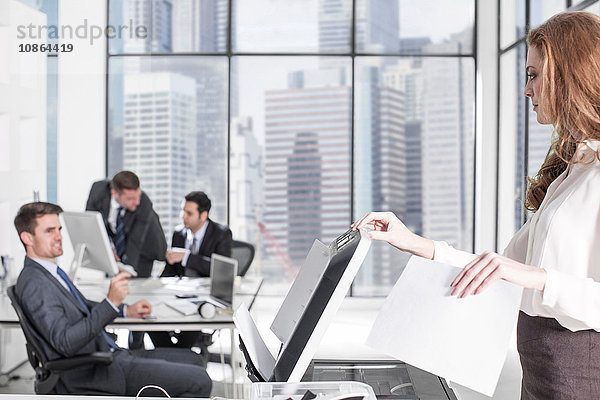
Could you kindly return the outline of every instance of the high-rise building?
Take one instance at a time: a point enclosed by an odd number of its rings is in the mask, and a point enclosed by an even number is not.
[[[158,52],[168,52],[172,50],[172,0],[131,0],[123,2],[123,21],[130,23],[132,27],[146,27],[147,38],[139,38],[136,36],[125,38],[123,48],[125,52],[147,53]]]
[[[227,223],[227,185],[226,178],[227,158],[228,80],[222,62],[208,58],[200,62],[189,62],[185,59],[167,58],[144,59],[136,57],[128,57],[123,62],[123,75],[132,75],[143,73],[160,73],[166,71],[190,77],[196,90],[195,133],[194,147],[188,147],[188,151],[194,154],[195,168],[192,180],[185,183],[195,190],[203,190],[208,194],[213,202],[211,218],[223,223]],[[145,26],[149,32],[147,39],[124,38],[124,52],[199,52],[210,53],[225,52],[227,47],[228,1],[224,0],[131,0],[123,4],[123,19],[130,22],[135,26]],[[237,110],[237,91],[232,88],[231,103],[231,117],[235,117]],[[111,137],[111,146],[119,146],[119,133],[118,124],[114,124]],[[118,94],[111,96],[114,105],[118,106]],[[111,172],[115,170],[116,161],[111,163]],[[112,80],[123,79],[116,75]],[[115,154],[111,159],[116,159],[119,154]]]
[[[383,84],[381,65],[374,66],[361,66],[356,76],[354,160],[354,183],[355,217],[360,217],[366,212],[374,210],[388,210],[403,218],[406,212],[407,191],[406,186],[407,179],[405,121],[405,96],[401,91]],[[375,246],[374,250],[364,263],[357,281],[363,289],[393,284],[401,270],[400,252],[390,246]]]
[[[398,0],[358,0],[356,4],[356,42],[357,50],[361,52],[386,53],[394,53],[398,51],[399,42],[398,37],[399,32],[398,17]],[[352,2],[344,0],[320,0],[319,5],[319,51],[325,53],[346,53],[351,51]]]
[[[168,240],[174,227],[181,223],[181,204],[186,193],[193,189],[190,185],[195,181],[195,153],[188,150],[195,147],[196,99],[195,80],[179,74],[163,72],[165,73],[146,73],[124,76],[124,129],[123,148],[124,168],[136,172],[140,179],[143,189],[149,196],[160,218]]]
[[[197,115],[196,127],[197,131],[196,152],[197,173],[195,183],[197,189],[207,192],[213,203],[210,217],[223,223],[227,222],[227,184],[225,180],[227,163],[227,80],[220,72],[221,64],[217,63],[213,66],[208,62],[192,71],[196,81]],[[224,53],[227,49],[228,0],[179,0],[173,3],[173,51],[186,52]],[[237,111],[237,96],[232,93],[231,109]],[[231,117],[237,115],[232,112]],[[235,82],[232,76],[231,82]]]
[[[516,53],[514,69],[517,71],[516,88],[515,93],[518,94],[516,101],[516,120],[517,126],[515,127],[516,133],[515,153],[516,155],[515,181],[514,196],[514,233],[518,230],[524,222],[524,203],[526,191],[526,183],[525,154],[526,147],[525,138],[525,129],[526,113],[525,109],[527,101],[526,97],[521,95],[524,89],[526,83],[525,78],[526,76],[523,68],[526,58],[526,52],[525,45],[520,45],[515,49]],[[535,174],[530,171],[529,176]]]
[[[422,136],[423,144],[422,158],[423,190],[423,235],[438,240],[443,240],[466,251],[472,248],[473,231],[474,137],[474,68],[471,60],[463,58],[423,58],[424,91],[424,116]],[[445,43],[433,45],[438,52],[457,53],[471,38],[471,28],[453,36]]]
[[[352,13],[352,3],[344,0],[321,0],[319,3],[319,49],[321,52],[332,53],[349,52],[351,43],[350,44]]]
[[[356,117],[354,128],[354,218],[372,210],[392,210],[401,217],[405,215],[407,198],[406,182],[407,178],[405,123],[406,113],[406,86],[399,90],[393,85],[386,84],[382,76],[383,66],[391,62],[391,58],[375,58],[355,67],[355,102],[354,109]],[[370,53],[397,52],[399,43],[398,1],[358,1],[355,6],[356,20],[355,42],[358,51]],[[319,50],[326,52],[349,52],[351,43],[352,2],[337,0],[319,2]],[[393,284],[402,264],[398,259],[399,252],[391,247],[377,246],[364,262],[357,280],[363,288]],[[340,59],[324,59],[320,64],[323,77],[327,68],[331,71],[342,66]]]
[[[404,109],[405,117],[404,138],[406,150],[404,154],[406,165],[406,186],[405,190],[406,206],[404,214],[400,216],[407,227],[416,234],[422,235],[422,146],[423,102],[423,83],[422,58],[399,58],[396,63],[385,67],[383,71],[383,82],[385,86],[396,89],[404,94]],[[414,43],[429,44],[430,39],[414,40]],[[420,48],[416,47],[412,50],[416,53],[421,53]]]
[[[528,164],[528,176],[535,176],[541,167],[546,156],[551,143],[552,136],[554,129],[552,125],[542,125],[537,122],[537,114],[534,112],[530,102],[528,102],[529,122]]]
[[[225,52],[227,44],[228,4],[227,0],[178,0],[173,2],[172,9],[172,13],[173,43],[172,48],[174,52]]]
[[[345,84],[345,73],[338,69],[337,83],[329,80],[329,86],[294,86],[281,90],[270,90],[265,93],[265,204],[263,219],[269,234],[277,245],[285,250],[294,264],[298,267],[304,259],[314,240],[319,239],[328,242],[347,229],[350,216],[350,168],[351,88]],[[298,82],[319,82],[319,70],[298,72],[291,81]],[[267,257],[272,258],[278,257],[276,245],[267,248]],[[299,80],[298,74],[303,74],[304,78]],[[281,275],[274,270],[273,274]]]
[[[227,80],[218,70],[218,66],[203,65],[195,71],[196,106],[196,145],[195,149],[196,159],[196,171],[195,178],[197,190],[204,190],[212,200],[211,218],[222,223],[226,223],[227,219],[226,211],[227,207],[227,189],[226,176],[228,147],[227,134]]]
[[[258,223],[263,210],[263,192],[262,188],[263,180],[263,170],[262,149],[253,133],[252,117],[232,119],[231,129],[230,174],[230,218],[233,237],[239,240],[257,244],[258,232]]]

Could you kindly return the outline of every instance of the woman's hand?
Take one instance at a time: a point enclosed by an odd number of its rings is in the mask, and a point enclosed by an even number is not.
[[[413,233],[391,212],[371,212],[366,214],[363,218],[355,222],[351,226],[352,230],[357,230],[361,228],[367,228],[372,230],[367,235],[372,239],[385,241],[402,251],[406,251],[419,256],[432,259],[434,252],[434,246],[432,241],[421,237]]]
[[[526,288],[543,291],[545,286],[547,272],[544,269],[520,263],[509,258],[505,257],[493,252],[486,252],[481,255],[465,266],[461,272],[450,285],[455,288],[451,294],[459,298],[463,298],[469,295],[481,293],[493,283],[498,280],[502,279]]]

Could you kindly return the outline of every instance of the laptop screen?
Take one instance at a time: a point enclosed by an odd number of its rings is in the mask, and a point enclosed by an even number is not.
[[[234,281],[237,274],[237,260],[219,255],[213,253],[211,257],[211,281],[210,296],[216,300],[230,307],[232,306],[233,301]]]

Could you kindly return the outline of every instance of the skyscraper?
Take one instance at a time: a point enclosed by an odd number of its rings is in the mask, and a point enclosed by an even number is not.
[[[228,85],[226,61],[214,58],[193,59],[157,57],[151,59],[128,57],[122,61],[124,75],[134,75],[140,73],[154,73],[161,74],[165,71],[189,77],[196,91],[195,104],[194,145],[187,149],[196,161],[191,180],[185,184],[196,190],[203,190],[210,196],[213,202],[211,218],[223,223],[227,222],[227,151]],[[123,19],[134,26],[145,26],[149,33],[146,39],[124,38],[124,51],[145,53],[160,52],[201,52],[208,53],[225,52],[227,44],[228,0],[131,0],[123,3]],[[115,147],[120,144],[118,122],[120,115],[114,115],[111,119],[111,146]],[[231,117],[235,116],[237,100],[236,91],[232,90],[231,103]],[[118,114],[120,109],[118,94],[112,96],[114,113]],[[118,151],[111,155],[111,172],[118,163]],[[113,80],[123,79],[117,75],[112,77]]]
[[[269,90],[265,94],[265,209],[263,216],[266,227],[276,242],[286,250],[295,265],[299,266],[316,238],[327,242],[347,229],[350,215],[350,166],[351,88],[345,84],[345,73],[338,69],[337,85],[329,79],[329,86],[317,85],[321,71],[312,71],[300,71],[292,75],[290,88],[281,90]],[[275,248],[269,246],[267,256],[276,257]]]
[[[166,73],[145,73],[124,77],[124,142],[123,153],[125,169],[136,171],[142,183],[142,188],[149,195],[160,218],[167,238],[170,238],[173,227],[181,223],[181,204],[185,194],[191,190],[195,175],[195,153],[188,150],[195,147],[196,99],[195,83],[193,79],[179,74]]]
[[[375,61],[374,66],[360,65],[356,73],[355,94],[354,182],[355,218],[359,218],[366,212],[374,210],[390,210],[402,219],[406,213],[407,189],[407,154],[405,130],[405,94],[399,90],[384,84],[381,64]],[[373,289],[379,286],[393,284],[401,270],[400,252],[390,246],[383,246],[376,244],[363,264],[357,281],[363,289]]]
[[[424,122],[422,135],[423,139],[423,232],[425,236],[438,240],[443,240],[462,249],[468,250],[472,248],[473,228],[474,104],[474,67],[471,59],[459,58],[440,59],[436,58],[423,58],[424,91]],[[436,51],[460,52],[460,47],[470,40],[471,28],[454,35],[445,43],[433,45]]]
[[[386,66],[383,71],[383,82],[385,86],[396,89],[404,94],[404,110],[406,122],[404,129],[404,137],[406,150],[404,154],[406,161],[406,206],[405,213],[401,217],[403,221],[410,230],[417,234],[422,234],[422,145],[423,105],[423,75],[421,58],[399,58],[395,64]],[[422,49],[415,44],[426,45],[430,43],[430,39],[416,38],[411,41],[414,53],[420,53]]]
[[[123,21],[132,23],[131,27],[137,27],[141,26],[146,28],[147,38],[139,38],[135,36],[132,38],[126,38],[124,45],[124,52],[148,53],[157,52],[168,52],[172,50],[172,0],[130,0],[123,2]]]
[[[227,0],[177,0],[172,4],[173,51],[178,52],[202,52],[207,53],[222,52],[226,51],[227,42],[228,4]]]
[[[232,222],[231,228],[233,233],[233,237],[239,240],[256,243],[258,235],[258,223],[262,214],[264,206],[262,202],[263,196],[263,164],[262,149],[259,145],[253,133],[252,117],[233,119],[231,125],[230,177],[230,218]]]
[[[390,58],[373,58],[363,63],[355,63],[355,74],[354,174],[354,218],[361,216],[365,211],[390,209],[402,218],[406,211],[407,194],[406,185],[407,177],[405,123],[405,94],[392,85],[387,85],[382,76],[383,66],[390,63]],[[399,43],[398,1],[357,1],[356,6],[356,49],[360,52],[377,53],[397,51]],[[332,53],[350,51],[352,14],[352,2],[336,0],[319,2],[319,50]],[[394,283],[397,274],[398,251],[388,246],[377,246],[364,262],[357,280],[363,287],[375,287]],[[322,69],[340,67],[340,59],[325,59],[319,63]]]
[[[374,53],[394,53],[398,51],[399,45],[398,4],[398,0],[357,0],[356,5],[356,33],[355,38],[357,50],[361,52]],[[351,51],[352,2],[345,0],[319,0],[319,51],[325,53],[346,53]]]

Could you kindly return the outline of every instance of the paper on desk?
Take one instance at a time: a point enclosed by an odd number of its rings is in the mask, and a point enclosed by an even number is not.
[[[256,325],[249,312],[244,302],[236,310],[233,316],[233,321],[240,334],[252,362],[264,380],[267,381],[271,378],[275,364],[275,359],[270,352],[260,334]]]
[[[517,320],[522,290],[519,286],[503,281],[496,282],[481,294],[460,299],[450,295],[452,289],[450,284],[462,269],[456,267],[413,256],[386,300],[371,330],[366,343],[375,350],[392,356],[407,363],[489,396],[493,396]]]

